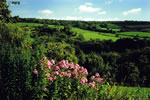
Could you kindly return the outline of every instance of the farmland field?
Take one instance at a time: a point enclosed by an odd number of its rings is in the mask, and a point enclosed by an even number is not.
[[[24,27],[32,27],[43,26],[43,24],[37,23],[24,23],[18,22],[20,23],[15,23],[16,25]]]
[[[133,36],[146,37],[150,37],[150,33],[146,32],[120,32],[119,35],[129,36]]]
[[[140,87],[131,87],[121,86],[117,86],[116,89],[121,90],[122,93],[126,93],[128,95],[132,95],[133,97],[138,96],[139,99],[142,100],[140,99],[144,100],[148,100],[148,99],[150,96],[150,88],[146,88],[142,87],[144,88]]]
[[[72,31],[74,31],[78,33],[78,35],[81,34],[84,36],[85,40],[96,39],[105,40],[109,40],[116,41],[118,38],[119,40],[119,38],[111,36],[106,36],[102,34],[99,34],[99,32],[97,32],[86,30],[81,29],[77,28],[73,28]],[[106,32],[106,34],[107,34],[107,33]]]
[[[110,40],[115,41],[121,38],[132,38],[136,36],[138,36],[140,38],[146,37],[150,37],[150,33],[146,32],[119,32],[116,34],[108,33],[98,32],[86,30],[74,27],[72,27],[72,31],[75,32],[77,32],[77,36],[78,35],[82,34],[87,42],[88,40],[92,39],[96,39],[105,40]],[[43,26],[43,24],[35,23],[16,23],[16,25],[26,27],[32,27]],[[56,27],[63,28],[63,26],[53,25],[48,25],[49,27],[54,28]],[[115,31],[119,31],[119,29],[112,29]]]

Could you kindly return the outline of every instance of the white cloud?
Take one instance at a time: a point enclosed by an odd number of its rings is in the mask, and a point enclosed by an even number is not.
[[[95,8],[91,6],[94,4],[90,3],[85,3],[84,5],[80,5],[80,7],[78,8],[80,12],[90,13],[97,12],[101,10],[101,8]]]
[[[70,20],[81,20],[83,18],[81,17],[76,17],[72,16],[68,16],[65,18],[63,19]]]
[[[54,14],[52,13],[54,12],[48,9],[43,10],[39,11],[39,13],[46,15]]]
[[[142,8],[134,8],[136,9],[127,10],[129,11],[124,11],[122,14],[126,16],[127,15],[132,14],[136,14],[142,11]]]
[[[100,12],[96,13],[100,15],[104,15],[108,12],[104,11],[100,11],[102,12]]]
[[[97,19],[91,18],[84,18],[81,20],[86,21],[95,21]]]
[[[66,16],[68,17],[60,18],[48,18],[50,19],[63,20],[75,20],[88,21],[119,21],[119,19],[117,18],[107,18],[103,19],[95,18],[85,17],[77,16],[79,17],[73,16]]]
[[[86,21],[119,21],[119,19],[117,18],[107,18],[103,19],[91,18],[84,18],[81,20]]]
[[[99,19],[96,21],[121,21],[117,18],[106,18],[104,19]]]
[[[105,4],[108,5],[113,3],[113,0],[105,0]]]

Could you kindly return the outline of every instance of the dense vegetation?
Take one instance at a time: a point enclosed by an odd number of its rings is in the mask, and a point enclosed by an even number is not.
[[[112,94],[115,90],[110,87],[115,84],[125,86],[137,86],[150,87],[150,47],[149,30],[150,22],[136,22],[132,21],[116,22],[99,22],[69,21],[27,18],[11,17],[8,8],[6,4],[1,4],[8,13],[5,15],[1,12],[0,31],[0,95],[0,99],[5,100],[16,99],[14,100],[29,99],[44,99],[49,98],[52,94],[52,99],[58,99],[53,97],[64,98],[78,99],[80,97],[90,95],[89,92],[90,92],[93,98],[99,99],[105,97],[105,99],[112,99],[114,98]],[[84,66],[88,71],[90,76],[86,76],[87,79],[92,75],[96,73],[100,73],[103,78],[105,79],[107,75],[106,73],[110,73],[112,78],[106,79],[106,84],[102,85],[101,90],[95,94],[94,90],[86,90],[87,88],[81,84],[79,85],[83,88],[76,90],[78,86],[73,79],[69,79],[69,81],[64,77],[59,77],[57,81],[52,84],[47,83],[47,79],[44,74],[52,73],[52,71],[48,72],[44,69],[42,69],[40,60],[46,55],[48,59],[55,59],[52,61],[58,62],[64,59],[77,64]],[[90,39],[86,39],[87,37],[81,32],[94,32],[91,34],[100,34],[100,38]],[[105,40],[101,39],[101,34],[106,36],[115,34],[115,40],[109,38]],[[67,87],[66,91],[59,89],[61,87],[65,85],[73,87]],[[74,93],[71,98],[69,97],[71,89]],[[104,93],[104,90],[111,88],[107,94]],[[119,37],[120,34],[125,34],[127,37]],[[136,35],[129,34],[129,32],[137,32]],[[50,90],[55,90],[44,93],[46,91],[45,87]],[[145,36],[141,35],[142,32],[147,32]],[[58,95],[61,91],[61,93],[65,92],[65,95]],[[81,81],[85,76],[83,77],[78,77]],[[127,95],[125,99],[131,99]],[[61,84],[60,80],[66,81]],[[116,90],[116,92],[116,98],[118,95]],[[126,33],[120,33],[122,32],[128,32]],[[41,90],[42,87],[45,90]],[[110,85],[107,84],[109,81]]]
[[[125,38],[119,39],[119,37],[116,41],[106,40],[100,40],[98,39],[85,41],[85,37],[81,34],[83,33],[78,34],[79,30],[75,30],[75,28],[67,24],[64,26],[66,27],[55,25],[52,27],[51,25],[43,24],[43,26],[34,24],[35,27],[31,26],[28,26],[28,23],[22,27],[24,28],[28,28],[33,31],[32,32],[32,38],[34,38],[36,42],[37,43],[33,45],[34,48],[34,45],[43,45],[44,49],[46,53],[45,53],[48,57],[51,56],[50,58],[56,59],[58,61],[64,58],[75,62],[87,67],[87,69],[89,69],[91,73],[95,71],[99,71],[101,73],[109,71],[112,73],[113,79],[115,82],[119,83],[123,83],[127,85],[132,85],[149,86],[149,76],[147,72],[149,71],[149,62],[150,58],[149,57],[150,55],[148,51],[150,50],[149,45],[150,47],[150,42],[149,38],[141,38],[140,40],[140,34],[138,39],[136,36],[131,38],[129,34],[128,37],[130,38]],[[63,50],[62,48],[66,48],[66,47],[66,45],[68,49],[70,48],[69,52],[67,49]],[[65,56],[59,57],[64,52]],[[48,52],[52,50],[52,53]],[[53,54],[54,56],[55,54],[56,58],[54,58]],[[106,34],[108,33],[104,33],[102,34]],[[148,34],[150,33],[146,33],[144,34]],[[55,47],[57,44],[57,48]],[[56,51],[61,50],[58,52]],[[65,55],[66,53],[68,56]],[[60,46],[63,45],[65,46]],[[124,73],[126,74],[121,74]]]

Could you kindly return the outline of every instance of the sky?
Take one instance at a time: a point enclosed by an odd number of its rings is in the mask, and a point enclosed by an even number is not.
[[[126,20],[143,21],[150,21],[150,0],[7,0],[8,2],[13,1],[20,1],[20,5],[12,5],[8,8],[12,11],[12,16],[19,16],[25,18],[34,18],[49,19],[68,20],[75,20],[94,21],[122,21]]]

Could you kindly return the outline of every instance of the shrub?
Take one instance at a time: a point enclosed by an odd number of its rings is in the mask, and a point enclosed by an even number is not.
[[[47,53],[46,54],[48,57],[52,59],[53,58],[55,58],[57,62],[58,61],[59,61],[63,59],[67,59],[72,62],[77,63],[78,61],[78,60],[75,54],[75,49],[69,44],[62,42],[48,42],[46,46]]]
[[[97,99],[105,95],[106,95],[107,87],[109,87],[105,84],[105,80],[104,79],[100,77],[99,73],[97,73],[94,75],[89,79],[87,79],[88,72],[87,69],[77,64],[72,64],[74,63],[67,61],[69,60],[63,60],[57,63],[56,64],[54,60],[49,60],[45,57],[43,57],[40,62],[40,68],[37,68],[33,69],[33,74],[38,77],[37,78],[36,80],[38,80],[39,75],[40,76],[44,76],[43,78],[46,84],[45,85],[45,87],[43,87],[44,85],[42,85],[39,89],[46,95],[42,95],[44,99],[66,99]],[[37,70],[40,69],[42,70]],[[36,83],[38,84],[40,83]]]

